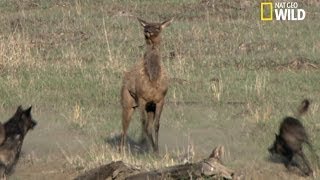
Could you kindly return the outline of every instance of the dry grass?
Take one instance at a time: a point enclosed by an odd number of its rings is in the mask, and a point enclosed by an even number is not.
[[[188,155],[196,160],[205,156],[218,144],[225,144],[230,154],[225,163],[237,169],[243,169],[251,172],[275,166],[265,161],[266,147],[270,144],[282,118],[293,113],[300,101],[306,97],[312,100],[310,112],[303,119],[317,150],[320,146],[316,139],[320,138],[319,127],[319,63],[319,9],[315,0],[303,2],[303,7],[307,12],[306,20],[299,22],[263,22],[259,20],[258,2],[225,0],[220,2],[214,1],[183,1],[169,0],[165,2],[147,1],[72,1],[22,0],[24,1],[0,1],[0,111],[5,115],[19,104],[32,104],[43,119],[54,119],[57,124],[64,124],[73,137],[73,131],[83,134],[82,138],[90,138],[84,145],[84,152],[75,153],[61,146],[57,154],[63,151],[63,159],[55,159],[49,163],[66,165],[75,169],[87,169],[118,159],[150,169],[183,162],[180,157],[192,150],[195,155]],[[171,82],[168,94],[168,107],[164,109],[160,131],[161,158],[155,158],[150,155],[120,154],[114,151],[114,147],[104,141],[108,137],[120,133],[121,117],[119,99],[120,86],[124,71],[140,60],[144,51],[143,35],[135,15],[153,22],[175,17],[175,23],[163,35],[162,55],[164,64],[170,74]],[[135,115],[129,136],[136,140],[140,133],[140,122]],[[26,140],[34,143],[29,146],[44,147],[53,142],[36,146],[39,141]],[[278,177],[287,178],[277,167],[274,171],[282,173]],[[59,132],[59,128],[48,128],[48,131]],[[189,145],[188,134],[191,134],[193,145]],[[261,177],[253,173],[252,177]],[[53,137],[42,137],[47,140]],[[47,111],[50,117],[46,116]]]
[[[112,161],[117,161],[121,160],[129,164],[148,170],[156,169],[176,165],[182,163],[187,163],[187,162],[191,163],[195,155],[193,144],[189,144],[185,149],[176,149],[173,153],[166,150],[160,157],[156,157],[151,154],[142,154],[138,155],[135,153],[130,151],[125,151],[121,154],[114,148],[109,145],[94,144],[86,149],[85,156],[73,155],[72,152],[66,152],[62,147],[60,149],[66,159],[68,166],[71,166],[76,169],[84,171],[94,168]]]
[[[34,57],[31,55],[32,45],[28,37],[25,37],[21,34],[17,34],[15,35],[11,35],[8,37],[2,37],[2,39],[0,43],[0,71],[9,71],[12,73],[17,73],[17,71],[20,67],[29,68],[34,68],[36,69],[41,67],[41,61],[39,61]]]

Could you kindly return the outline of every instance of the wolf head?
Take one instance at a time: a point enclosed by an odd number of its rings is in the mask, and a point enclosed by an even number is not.
[[[31,114],[32,106],[24,110],[21,105],[17,108],[15,115],[14,114],[14,119],[18,120],[17,121],[16,123],[17,123],[19,128],[22,133],[22,137],[23,135],[24,137],[29,130],[34,128],[37,124],[37,122],[33,119]]]
[[[270,154],[274,155],[273,154],[285,155],[286,153],[285,147],[284,146],[284,142],[280,136],[276,134],[275,135],[275,140],[273,144],[269,149],[268,147],[268,152],[269,150]]]

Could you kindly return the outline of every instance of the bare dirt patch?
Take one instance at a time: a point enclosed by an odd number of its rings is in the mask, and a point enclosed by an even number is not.
[[[85,152],[84,146],[90,144],[89,138],[83,135],[70,127],[70,125],[65,122],[54,119],[55,115],[51,114],[48,117],[48,114],[36,114],[35,116],[38,121],[37,127],[27,135],[22,148],[22,154],[13,174],[10,178],[17,179],[41,179],[45,178],[54,179],[70,179],[78,173],[75,168],[70,166],[67,158],[75,155],[76,154],[80,156]]]

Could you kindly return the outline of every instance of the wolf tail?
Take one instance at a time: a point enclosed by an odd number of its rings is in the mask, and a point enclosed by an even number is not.
[[[296,114],[297,118],[298,118],[305,114],[308,110],[310,105],[310,101],[308,99],[304,99],[298,109],[297,116]]]

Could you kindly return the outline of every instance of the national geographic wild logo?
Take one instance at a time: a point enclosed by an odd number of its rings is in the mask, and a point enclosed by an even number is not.
[[[306,15],[306,13],[304,9],[300,8],[298,2],[261,2],[260,11],[260,16],[262,21],[270,21],[274,20],[289,21],[297,21],[304,20]]]

